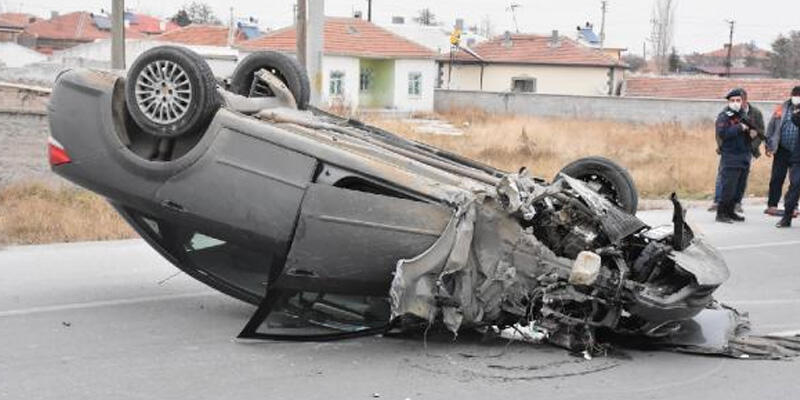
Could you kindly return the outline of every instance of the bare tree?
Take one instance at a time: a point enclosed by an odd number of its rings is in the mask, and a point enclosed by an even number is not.
[[[184,26],[192,23],[199,24],[219,25],[222,23],[214,13],[213,9],[208,4],[198,1],[192,1],[191,3],[183,5],[171,19],[174,22],[181,26]]]
[[[479,30],[479,34],[484,37],[489,38],[494,37],[494,25],[490,18],[490,17],[487,13],[481,21]]]
[[[428,8],[425,8],[418,11],[418,16],[413,18],[413,20],[421,25],[431,26],[432,25],[437,25],[436,15]]]
[[[653,59],[660,74],[666,74],[669,69],[669,52],[672,47],[672,43],[674,35],[674,15],[677,4],[677,0],[654,0],[651,23],[652,24],[650,41],[652,47]]]

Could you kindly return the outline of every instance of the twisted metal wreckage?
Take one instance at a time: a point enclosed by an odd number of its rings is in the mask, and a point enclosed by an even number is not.
[[[182,270],[215,289],[260,306],[239,336],[245,338],[321,340],[442,325],[454,334],[466,329],[488,332],[512,329],[589,356],[603,352],[606,344],[640,342],[660,348],[744,358],[780,358],[799,354],[800,338],[749,337],[747,316],[714,300],[713,293],[730,275],[721,255],[684,221],[685,211],[673,194],[673,224],[651,228],[632,214],[636,206],[613,195],[624,189],[635,194],[632,182],[623,180],[609,186],[561,174],[550,184],[526,172],[507,173],[355,121],[339,118],[308,106],[308,80],[290,58],[277,53],[259,53],[242,61],[228,90],[217,86],[205,61],[184,48],[162,47],[143,53],[126,77],[83,70],[65,72],[57,80],[50,106],[50,160],[55,172],[106,197],[147,242]],[[323,334],[304,334],[308,328],[323,328]]]

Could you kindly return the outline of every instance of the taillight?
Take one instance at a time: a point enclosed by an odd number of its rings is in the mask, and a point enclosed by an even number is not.
[[[48,141],[48,150],[49,162],[51,166],[56,166],[72,162],[69,156],[62,145],[56,140],[51,136]]]

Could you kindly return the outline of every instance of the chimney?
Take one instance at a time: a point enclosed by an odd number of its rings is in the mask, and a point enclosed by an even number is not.
[[[362,15],[362,11],[358,10],[353,12],[353,17],[357,19],[362,19],[363,13]]]
[[[457,18],[455,21],[455,29],[456,29],[463,32],[464,28],[464,19],[462,18]]]
[[[503,39],[502,44],[503,47],[508,48],[512,47],[513,43],[512,42],[511,35],[510,31],[505,31],[503,35]]]
[[[559,42],[560,40],[559,35],[559,31],[557,30],[553,30],[551,35],[550,46],[553,47],[557,47],[561,44]]]
[[[59,12],[57,11],[51,11],[51,19],[55,19],[55,18],[59,17]]]
[[[392,24],[402,25],[406,22],[405,21],[404,17],[400,16],[392,16]]]

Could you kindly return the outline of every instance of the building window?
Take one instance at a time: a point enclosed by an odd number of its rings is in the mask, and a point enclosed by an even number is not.
[[[360,72],[360,91],[363,92],[369,91],[373,87],[374,73],[372,69],[368,67],[366,68],[362,68]]]
[[[512,78],[512,92],[532,93],[536,92],[536,78],[531,78],[525,77],[523,78]]]
[[[408,92],[409,96],[413,96],[416,97],[421,96],[422,86],[422,74],[418,72],[411,72],[408,76]]]
[[[344,96],[345,74],[343,71],[331,71],[330,76],[330,83],[329,92],[331,96]]]

